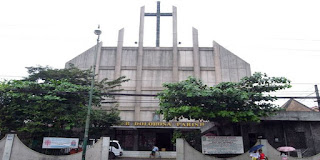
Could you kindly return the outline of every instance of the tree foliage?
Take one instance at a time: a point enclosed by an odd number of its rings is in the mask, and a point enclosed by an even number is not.
[[[186,140],[192,147],[201,152],[201,131],[199,130],[191,130],[184,131],[178,130],[174,130],[173,133],[172,137],[171,142],[175,147],[176,145],[176,141],[178,138],[182,138]]]
[[[89,70],[81,70],[71,66],[69,68],[63,69],[54,69],[47,67],[27,67],[29,76],[21,80],[13,80],[0,82],[0,130],[4,133],[12,130],[20,132],[37,133],[62,133],[77,128],[83,127],[85,122],[85,116],[87,112],[88,96],[92,74]],[[93,92],[93,104],[98,107],[105,96],[101,93],[106,93],[119,91],[120,84],[128,80],[123,77],[119,77],[118,79],[114,80],[105,79],[99,82],[96,82]],[[108,112],[101,110],[92,110],[91,125],[93,127],[107,127],[120,121],[118,109],[113,109]]]
[[[160,113],[163,114],[166,120],[178,119],[182,117],[194,119],[215,121],[244,122],[252,121],[256,122],[259,121],[261,116],[268,116],[279,110],[279,107],[271,103],[277,99],[275,96],[271,96],[270,93],[279,90],[290,88],[290,81],[283,77],[269,77],[265,74],[259,73],[255,73],[249,77],[245,77],[238,82],[223,82],[215,86],[210,87],[206,85],[200,80],[190,77],[187,80],[175,83],[166,83],[163,85],[166,89],[159,93],[158,97],[160,101]]]

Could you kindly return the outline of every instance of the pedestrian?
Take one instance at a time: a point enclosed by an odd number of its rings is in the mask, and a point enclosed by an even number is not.
[[[268,160],[267,156],[265,156],[265,155],[262,151],[262,149],[257,150],[259,151],[259,160]]]
[[[151,153],[149,157],[151,158],[151,157],[155,158],[156,151],[157,153],[159,151],[159,149],[157,146],[153,146]]]
[[[280,160],[288,160],[288,157],[286,152],[281,152],[281,154],[280,154],[282,159]]]
[[[254,152],[250,153],[251,160],[258,160],[260,156],[258,152],[257,151],[256,149]]]
[[[69,153],[70,155],[73,154],[77,153],[77,150],[73,148],[72,148]]]

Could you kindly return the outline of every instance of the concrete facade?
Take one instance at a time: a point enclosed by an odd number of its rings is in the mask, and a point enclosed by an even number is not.
[[[101,42],[98,47],[94,46],[66,63],[67,68],[70,62],[80,69],[88,69],[93,65],[95,54],[97,58],[96,69],[97,78],[99,81],[105,78],[111,79],[115,79],[121,76],[125,76],[131,80],[123,84],[123,89],[122,93],[137,94],[155,94],[162,90],[162,84],[166,82],[176,82],[184,80],[191,76],[201,79],[204,83],[210,86],[215,85],[221,82],[238,82],[241,78],[251,75],[250,65],[246,62],[214,41],[211,47],[199,47],[198,36],[198,30],[192,27],[192,37],[193,47],[178,47],[177,9],[174,5],[172,8],[172,36],[173,42],[172,47],[144,47],[144,25],[145,9],[144,5],[140,10],[139,40],[138,47],[127,47],[123,46],[124,38],[124,29],[119,30],[117,47],[103,47]],[[138,97],[124,97],[118,98],[120,114],[121,119],[127,121],[150,121],[154,118],[155,111],[159,109],[157,100],[152,97]],[[103,108],[107,110],[111,107],[103,104]]]
[[[81,69],[89,69],[94,63],[94,57],[97,57],[96,62],[96,68],[95,72],[97,75],[96,79],[100,81],[106,78],[113,80],[119,78],[119,76],[126,76],[130,81],[123,83],[121,87],[121,93],[128,94],[150,94],[154,95],[163,90],[162,84],[168,82],[176,82],[185,80],[190,76],[200,79],[207,85],[212,86],[222,82],[238,82],[241,78],[251,75],[250,65],[246,62],[217,43],[213,41],[212,46],[206,47],[199,47],[198,36],[198,30],[192,27],[192,37],[193,47],[178,47],[177,12],[177,8],[173,6],[172,9],[172,36],[173,42],[172,47],[144,47],[144,25],[145,7],[141,7],[140,12],[139,41],[137,47],[131,47],[123,46],[124,38],[124,29],[119,30],[118,39],[118,43],[116,47],[103,47],[101,42],[66,63],[66,67],[72,64]],[[124,128],[116,128],[119,126],[113,126],[115,131],[112,137],[119,140],[123,148],[132,151],[143,151],[150,150],[154,144],[158,144],[158,147],[164,148],[168,151],[174,151],[174,147],[170,140],[172,137],[174,129],[179,129],[174,127],[151,129],[147,127],[137,129],[136,126],[127,126]],[[155,113],[159,108],[159,103],[158,99],[149,96],[116,96],[121,120],[140,123],[140,122],[163,121],[162,117]],[[102,109],[109,110],[115,104],[109,103],[102,103]],[[105,102],[110,102],[110,99],[105,98]]]
[[[222,81],[229,81],[236,82],[245,76],[250,76],[251,73],[249,64],[226,49],[214,42],[214,47],[195,47],[183,47],[177,48],[177,62],[173,61],[173,52],[174,48],[170,47],[143,47],[143,54],[139,53],[139,47],[123,47],[119,44],[118,47],[99,47],[101,50],[97,65],[98,81],[105,78],[112,79],[118,78],[118,76],[125,76],[131,80],[123,84],[122,87],[125,90],[121,93],[140,94],[155,94],[162,90],[162,84],[166,82],[175,82],[175,76],[180,82],[190,76],[197,76],[205,83],[211,86],[217,84]],[[152,97],[122,97],[118,100],[121,119],[128,121],[151,121],[155,110],[159,109],[157,100]],[[66,63],[66,68],[70,62],[81,69],[89,69],[93,62],[93,56],[95,52],[95,46]],[[176,75],[174,64],[178,65],[178,72]],[[109,109],[110,106],[103,104],[104,109]]]

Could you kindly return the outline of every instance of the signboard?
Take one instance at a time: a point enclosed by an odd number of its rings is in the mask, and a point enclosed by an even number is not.
[[[79,138],[68,138],[52,137],[44,137],[43,140],[42,148],[51,149],[69,148],[78,148],[79,140]]]
[[[118,126],[127,126],[139,128],[194,128],[199,129],[207,123],[208,122],[164,122],[142,121],[124,121]]]
[[[243,142],[243,141],[242,137],[232,136],[202,136],[202,153],[205,154],[240,154],[244,153]]]

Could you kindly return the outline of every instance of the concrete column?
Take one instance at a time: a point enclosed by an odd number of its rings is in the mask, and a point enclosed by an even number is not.
[[[202,78],[201,77],[200,68],[200,56],[199,52],[198,35],[198,31],[197,29],[193,27],[192,29],[193,35],[193,54],[194,70],[194,77],[198,79]]]
[[[97,57],[96,62],[95,71],[94,71],[96,75],[96,80],[99,80],[99,70],[101,62],[101,56],[102,44],[104,43],[100,42],[98,45],[97,49],[99,50],[94,52],[96,53],[93,54],[97,54],[96,59]]]
[[[216,84],[218,84],[222,82],[222,78],[221,63],[220,49],[220,45],[214,41],[213,42],[213,49],[214,59],[215,75],[215,80]]]
[[[183,143],[185,143],[184,139],[180,138],[177,138],[176,141],[176,160],[185,160],[185,156],[184,158],[185,152],[185,147],[184,149],[185,144]]]
[[[111,137],[102,137],[102,142],[101,151],[101,155],[100,160],[108,160],[109,156],[108,158],[109,154],[110,138]]]
[[[177,38],[177,9],[174,5],[173,8],[172,16],[173,22],[173,70],[172,77],[173,82],[177,82],[179,81],[178,66],[178,55]]]
[[[138,151],[139,137],[139,135],[138,130],[134,130],[133,133],[134,142],[133,149],[134,151]]]
[[[145,6],[141,7],[140,18],[139,36],[139,40],[138,55],[137,65],[136,78],[136,94],[141,94],[142,84],[142,74],[143,56],[143,45],[144,27],[144,22]],[[135,121],[139,121],[140,119],[141,96],[136,96],[135,99],[136,101],[134,119]]]
[[[140,14],[140,19],[139,34],[139,50],[141,46],[142,48],[143,46],[144,31],[144,21],[145,7],[143,7],[145,6],[141,7]]]
[[[123,42],[124,36],[124,29],[123,27],[120,31],[119,29],[118,38],[118,42],[117,46],[116,59],[115,68],[114,79],[116,79],[120,77],[121,75],[122,55]]]
[[[12,148],[13,147],[13,143],[15,136],[15,134],[8,134],[7,133],[6,138],[5,144],[3,152],[2,160],[10,160]]]
[[[313,131],[311,121],[309,124],[310,133],[312,140],[313,147],[314,151],[314,153],[318,153],[317,150],[317,148],[315,144],[316,142],[314,136],[314,132]]]

